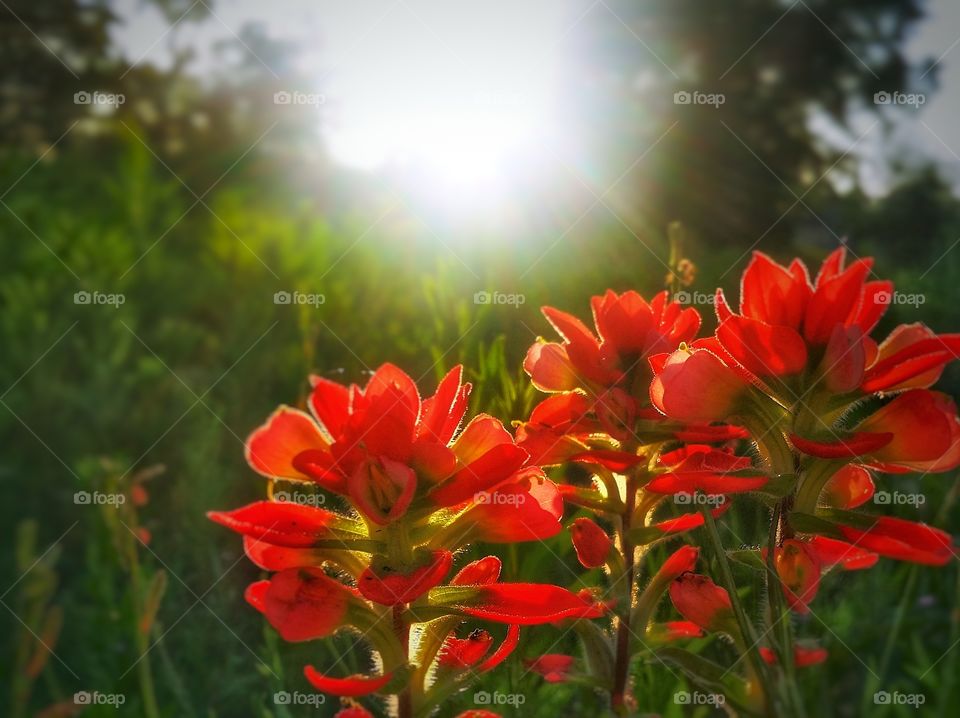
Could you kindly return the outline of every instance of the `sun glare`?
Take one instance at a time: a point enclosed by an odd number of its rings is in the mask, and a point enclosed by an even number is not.
[[[423,28],[411,28],[407,35],[395,31],[383,39],[391,46],[389,66],[367,64],[362,57],[346,61],[333,74],[329,96],[331,115],[323,133],[333,159],[346,166],[398,176],[414,190],[444,197],[447,204],[492,197],[509,189],[518,176],[528,172],[534,159],[553,135],[556,122],[556,78],[559,73],[556,42],[543,28],[544,16],[551,17],[550,5],[542,5],[538,13],[526,13],[520,26],[483,29],[483,22],[472,28],[438,26],[424,37]],[[527,23],[540,29],[535,33],[525,32]]]

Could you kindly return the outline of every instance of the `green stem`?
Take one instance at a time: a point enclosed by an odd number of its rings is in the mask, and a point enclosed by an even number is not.
[[[786,705],[790,706],[790,715],[801,717],[805,715],[805,708],[797,687],[794,654],[794,641],[790,614],[783,596],[781,585],[775,564],[775,552],[784,537],[784,528],[787,518],[788,507],[786,500],[777,505],[771,518],[766,562],[767,574],[767,591],[770,608],[770,621],[775,623],[777,640],[776,651],[783,674],[784,683],[781,687],[781,693]]]
[[[409,634],[410,628],[404,617],[405,608],[403,604],[398,604],[393,607],[393,626],[398,642],[402,645],[404,657],[409,664]],[[399,693],[397,699],[397,718],[413,718],[412,702],[409,682]]]
[[[613,687],[611,693],[611,707],[616,714],[625,715],[627,710],[625,696],[630,671],[631,615],[633,593],[635,548],[629,537],[637,492],[633,476],[629,474],[626,479],[625,505],[618,528],[623,561],[623,574],[621,579],[626,584],[627,600],[623,603],[624,609],[619,613],[616,640]]]
[[[700,507],[705,520],[705,526],[709,543],[720,570],[721,583],[729,595],[735,618],[745,643],[744,647],[752,672],[760,683],[765,699],[769,703],[773,696],[766,664],[762,661],[758,649],[759,642],[753,625],[748,618],[739,597],[731,569],[713,516],[708,506],[704,504]]]

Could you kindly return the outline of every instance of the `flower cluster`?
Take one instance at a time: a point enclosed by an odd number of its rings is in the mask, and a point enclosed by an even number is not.
[[[242,535],[248,558],[272,577],[249,585],[245,597],[288,642],[309,641],[346,629],[360,632],[377,654],[380,673],[335,678],[306,665],[305,678],[319,691],[351,698],[372,693],[396,696],[399,712],[422,711],[502,662],[517,645],[520,626],[600,616],[604,607],[591,599],[552,585],[499,582],[501,563],[494,555],[468,564],[453,574],[454,553],[474,541],[505,543],[548,538],[561,530],[562,500],[557,488],[496,419],[478,414],[460,431],[471,387],[463,382],[460,366],[448,373],[433,396],[422,400],[413,379],[389,363],[375,371],[363,389],[313,377],[309,414],[283,405],[249,438],[246,447],[249,466],[270,480],[272,498],[229,511],[209,513],[211,519]],[[483,628],[458,638],[460,624],[475,619],[508,626],[499,647]],[[293,502],[272,487],[277,481],[304,488]],[[338,509],[322,508],[329,496]],[[413,639],[411,626],[425,624]]]
[[[749,715],[800,712],[793,670],[825,661],[828,653],[808,639],[795,640],[790,613],[807,613],[829,571],[867,569],[883,557],[940,567],[955,556],[951,535],[925,524],[865,511],[878,475],[945,472],[960,466],[960,421],[953,399],[931,389],[947,363],[960,356],[960,335],[938,335],[922,324],[899,325],[881,342],[871,336],[889,303],[893,284],[872,278],[872,261],[864,258],[848,264],[842,248],[828,257],[813,280],[801,260],[784,267],[757,252],[742,277],[739,313],[716,291],[716,333],[702,337],[700,313],[660,292],[648,302],[635,290],[592,297],[593,329],[572,314],[544,306],[558,341],[537,340],[523,364],[534,386],[546,394],[512,436],[497,419],[480,413],[461,428],[470,391],[458,366],[443,378],[433,396],[422,400],[413,379],[392,365],[380,366],[363,389],[313,377],[308,413],[282,406],[247,441],[250,467],[269,479],[269,499],[210,517],[242,535],[248,558],[273,576],[249,586],[246,598],[287,641],[307,641],[345,629],[362,632],[377,657],[376,675],[332,677],[307,665],[304,676],[316,689],[351,699],[374,692],[388,697],[396,716],[428,715],[477,676],[503,662],[517,646],[521,625],[565,625],[582,639],[583,655],[547,654],[525,660],[528,669],[549,682],[580,680],[607,693],[612,711],[627,715],[636,704],[629,676],[636,657],[665,662]],[[607,584],[576,594],[555,585],[500,582],[500,561],[492,555],[454,570],[458,552],[471,544],[547,540],[561,533],[564,524],[585,573]],[[721,523],[735,501],[757,502],[771,517],[762,539],[746,542]],[[740,658],[728,669],[680,645],[708,633],[724,634]],[[325,504],[280,500],[279,484],[306,487]],[[742,590],[734,574],[751,570],[769,588],[758,597]],[[500,644],[486,628],[462,631],[469,620],[505,625]],[[360,718],[367,709],[352,704],[341,715]]]

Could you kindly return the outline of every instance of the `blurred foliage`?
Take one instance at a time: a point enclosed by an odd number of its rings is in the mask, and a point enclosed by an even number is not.
[[[276,127],[269,98],[279,85],[259,64],[225,53],[220,77],[202,83],[189,75],[190,50],[171,40],[177,59],[167,72],[112,55],[106,44],[111,15],[105,3],[7,1],[0,10],[0,57],[4,65],[0,201],[0,428],[3,532],[19,551],[0,554],[3,596],[0,705],[35,710],[69,701],[77,689],[124,693],[124,708],[92,707],[83,715],[147,715],[144,680],[152,681],[159,716],[330,716],[336,707],[277,706],[274,692],[305,689],[303,663],[346,674],[368,667],[349,634],[318,645],[286,646],[242,600],[243,588],[259,574],[242,556],[240,544],[205,520],[203,512],[259,498],[262,488],[243,460],[243,438],[280,403],[303,405],[309,372],[356,382],[384,360],[404,366],[426,391],[453,363],[464,362],[474,387],[471,409],[509,420],[525,416],[536,398],[520,367],[527,346],[548,329],[537,308],[547,302],[587,318],[590,296],[609,287],[654,292],[663,287],[667,221],[679,218],[691,229],[683,253],[697,265],[690,290],[708,293],[719,283],[733,299],[749,246],[796,199],[715,119],[722,118],[799,195],[835,160],[804,127],[811,102],[836,115],[845,101],[906,85],[899,40],[918,7],[893,0],[807,4],[881,76],[874,79],[812,15],[797,5],[717,87],[732,97],[719,111],[695,107],[657,148],[645,181],[627,181],[635,205],[616,208],[628,226],[601,209],[568,228],[584,206],[547,196],[531,212],[543,220],[522,237],[502,237],[424,221],[402,197],[328,166],[310,134],[307,115],[285,114]],[[801,674],[811,715],[912,715],[912,707],[873,705],[873,690],[924,691],[930,715],[953,716],[957,705],[958,573],[886,562],[863,574],[830,577],[814,615],[797,621],[801,636],[820,639],[832,654],[828,665]],[[674,89],[710,84],[786,7],[774,2],[626,4],[608,4],[671,67],[695,69],[676,80],[601,6],[590,17],[596,61],[621,70],[621,80],[597,84],[600,69],[584,67],[595,89],[582,104],[607,120],[593,123],[596,157],[634,157],[675,119]],[[852,252],[877,256],[876,272],[924,298],[922,306],[894,305],[885,323],[922,320],[945,332],[958,326],[960,204],[932,171],[904,176],[882,201],[819,183],[803,201],[847,238]],[[525,695],[524,706],[501,706],[504,715],[601,715],[601,698],[577,686],[545,685],[512,659],[474,689]],[[588,582],[563,534],[543,545],[504,548],[505,575],[579,588]],[[815,262],[838,240],[798,207],[761,244],[782,259],[796,253]],[[657,663],[635,666],[638,710],[683,716],[672,695],[690,686]],[[168,468],[134,518],[123,508],[75,504],[76,491],[125,491],[143,468],[162,461]],[[915,517],[957,530],[960,517],[947,476],[912,480],[928,498]],[[574,638],[549,626],[524,629],[518,658],[576,650]],[[73,93],[96,88],[129,95],[116,114],[98,117],[73,102]],[[60,610],[64,621],[54,660],[41,661],[22,623],[50,638]],[[638,66],[660,73],[657,107],[631,91]],[[242,35],[279,69],[291,50],[249,30]],[[749,535],[759,516],[739,507],[724,520],[732,536]],[[523,304],[475,304],[475,291],[521,292]],[[274,303],[276,291],[324,295],[319,306]],[[122,305],[75,303],[77,292],[123,295]],[[16,18],[20,17],[69,61],[70,73]],[[706,641],[694,647],[729,663],[729,647]],[[167,18],[180,18],[190,3],[162,2]],[[960,373],[953,366],[945,376],[946,391],[960,391]],[[459,697],[443,714],[475,706],[470,694]],[[146,547],[120,521],[153,534]],[[757,84],[772,67],[777,81]]]

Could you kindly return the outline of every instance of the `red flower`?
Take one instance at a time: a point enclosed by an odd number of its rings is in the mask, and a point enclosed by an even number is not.
[[[668,472],[660,475],[647,484],[646,489],[655,493],[669,494],[684,493],[691,494],[699,491],[709,494],[729,494],[756,490],[768,483],[768,477],[762,475],[746,476],[737,476],[733,474],[750,468],[752,463],[749,458],[736,456],[732,453],[704,445],[690,444],[678,450],[661,455],[658,462],[671,468]]]
[[[699,625],[689,621],[667,621],[669,622],[651,624],[647,631],[647,635],[650,640],[657,642],[672,642],[701,637],[705,634]]]
[[[277,572],[269,581],[252,584],[247,593],[248,602],[261,610],[269,622],[285,640],[293,642],[311,640],[330,635],[345,623],[353,596],[346,586],[330,578],[320,568],[304,567]]]
[[[473,630],[466,639],[459,639],[452,633],[445,639],[438,656],[438,665],[442,668],[458,671],[470,669],[475,666],[474,673],[486,672],[503,662],[517,646],[519,638],[519,625],[510,625],[506,637],[497,650],[488,656],[489,650],[493,643],[493,637],[487,632],[481,629]]]
[[[415,599],[443,581],[449,572],[452,565],[452,554],[445,550],[431,552],[425,549],[417,549],[412,564],[403,566],[392,565],[385,557],[375,557],[371,563],[357,578],[358,589],[364,597],[376,603],[388,606],[407,603]]]
[[[816,558],[824,568],[828,568],[839,565],[843,570],[855,570],[868,568],[874,565],[879,558],[877,554],[846,542],[823,536],[813,536],[807,544],[807,548]]]
[[[897,326],[878,347],[874,361],[867,367],[861,389],[865,392],[893,391],[911,388],[928,388],[938,380],[946,364],[960,357],[960,334],[937,335],[922,323]]]
[[[552,585],[519,583],[496,583],[460,589],[454,592],[438,588],[435,596],[431,592],[431,602],[457,610],[468,616],[503,623],[522,625],[535,625],[553,622],[568,618],[598,618],[606,611],[603,605],[583,598],[566,590]]]
[[[691,341],[700,327],[700,317],[695,310],[670,301],[666,292],[661,292],[648,304],[637,292],[629,291],[619,295],[609,290],[605,295],[592,297],[592,306],[599,339],[576,317],[549,307],[543,309],[544,314],[564,340],[563,344],[535,344],[528,353],[524,366],[537,388],[547,392],[568,391],[588,384],[596,393],[619,382],[628,371],[647,371],[640,360],[653,354],[673,350],[682,342]]]
[[[451,444],[465,411],[470,385],[461,384],[461,367],[454,368],[441,382],[435,395],[423,401],[412,379],[394,365],[384,364],[372,375],[365,388],[343,386],[314,376],[310,407],[316,420],[296,410],[281,407],[247,442],[247,456],[251,466],[265,476],[314,481],[330,491],[346,494],[367,519],[381,526],[397,520],[425,493],[436,506],[450,506],[464,501],[512,476],[528,458],[496,418],[478,415]]]
[[[313,686],[320,691],[334,695],[346,697],[356,697],[377,692],[384,688],[391,680],[393,676],[389,673],[381,676],[368,676],[356,675],[345,678],[335,678],[323,675],[310,665],[304,667],[304,675]]]
[[[845,538],[856,545],[885,557],[922,564],[941,566],[947,564],[955,555],[950,534],[922,523],[916,523],[892,517],[879,517],[872,526],[865,528],[843,525],[839,527]]]
[[[547,479],[540,469],[530,468],[519,473],[515,479],[502,483],[491,491],[478,493],[474,498],[474,503],[451,523],[450,531],[457,539],[458,544],[470,541],[483,541],[495,543],[505,543],[543,539],[557,534],[561,529],[560,519],[563,512],[563,501],[556,485]]]
[[[473,585],[494,583],[498,580],[502,566],[500,559],[495,556],[488,556],[465,565],[450,581],[450,585]]]
[[[587,518],[578,518],[571,524],[570,529],[573,544],[579,561],[586,568],[594,568],[604,565],[612,547],[612,542],[607,533],[594,522]]]
[[[943,394],[923,389],[912,389],[900,395],[860,423],[856,429],[861,432],[892,434],[892,441],[870,453],[870,459],[883,469],[896,471],[909,470],[928,472],[944,472],[960,466],[960,421],[953,399]]]
[[[575,660],[573,656],[561,654],[545,654],[535,659],[524,661],[525,665],[531,670],[541,675],[547,682],[552,683],[563,682],[567,680]]]
[[[350,529],[359,527],[349,520],[333,512],[295,503],[259,501],[229,512],[207,512],[210,519],[240,534],[275,545],[294,548],[314,546],[327,538],[343,538],[350,533]]]
[[[817,555],[811,551],[806,543],[795,539],[787,539],[774,552],[774,564],[780,579],[784,595],[790,608],[800,613],[809,613],[808,605],[814,598],[818,592],[821,569]]]
[[[731,632],[733,624],[733,611],[729,595],[726,590],[716,584],[706,576],[692,573],[684,573],[671,582],[669,592],[671,600],[676,608],[684,618],[708,631],[716,631]]]
[[[689,423],[704,423],[723,420],[736,414],[742,398],[749,389],[749,384],[741,375],[727,366],[718,356],[704,349],[681,349],[665,357],[656,357],[650,362],[656,374],[650,386],[650,399],[656,408],[670,418]]]
[[[829,480],[824,489],[831,506],[843,509],[851,509],[861,505],[872,498],[875,492],[875,485],[869,472],[864,467],[854,464],[848,464],[836,472]]]
[[[794,646],[794,664],[799,668],[816,665],[825,661],[828,657],[828,653],[825,649],[819,648],[808,648],[800,646]],[[776,653],[771,649],[767,647],[760,647],[758,650],[763,660],[767,663],[775,666],[778,662]]]
[[[488,632],[481,629],[476,629],[470,633],[466,639],[460,639],[451,634],[445,639],[438,656],[438,666],[460,670],[469,668],[478,662],[489,650],[493,643],[493,638]]]
[[[653,581],[665,584],[671,582],[685,573],[692,572],[695,567],[699,554],[699,548],[688,545],[684,545],[669,556],[659,568]]]

